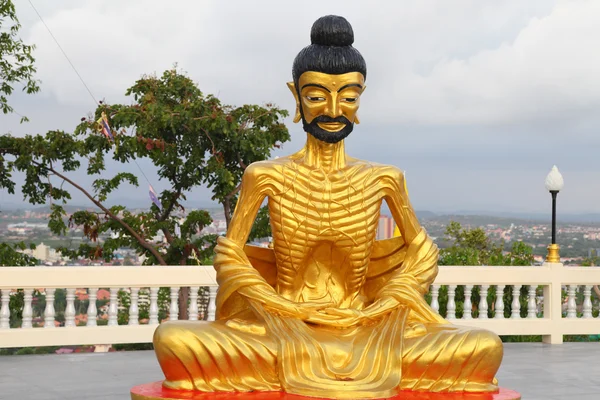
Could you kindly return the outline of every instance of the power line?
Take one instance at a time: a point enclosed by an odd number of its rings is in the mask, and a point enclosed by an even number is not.
[[[31,5],[35,12],[38,16],[40,20],[46,28],[52,38],[61,51],[84,86],[92,98],[95,104],[99,104],[98,102],[85,82],[82,77],[79,73],[74,65],[69,58],[66,53],[57,40],[46,23],[45,22],[40,14],[33,4],[31,0],[28,0],[29,4]]]
[[[77,70],[76,68],[50,29],[34,5],[31,0],[27,0],[36,13],[40,20],[46,28],[52,38],[70,65],[93,100],[96,105],[100,104],[97,100],[84,80]],[[142,169],[133,157],[132,159],[148,183],[150,186],[151,184],[149,180]]]

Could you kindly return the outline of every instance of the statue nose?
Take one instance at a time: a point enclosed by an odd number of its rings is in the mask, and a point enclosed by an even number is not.
[[[336,95],[332,96],[328,103],[327,109],[325,110],[325,114],[333,118],[336,118],[342,115],[341,110],[340,103],[339,105],[339,100]]]

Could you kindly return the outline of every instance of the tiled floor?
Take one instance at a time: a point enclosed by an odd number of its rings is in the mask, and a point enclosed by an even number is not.
[[[132,386],[162,379],[162,375],[153,353],[149,351],[131,352],[33,356],[0,356],[0,399],[12,400],[101,399],[129,399],[129,390]],[[600,343],[566,343],[562,345],[522,344],[506,344],[505,349],[505,358],[498,376],[501,385],[521,392],[524,400],[600,400]]]

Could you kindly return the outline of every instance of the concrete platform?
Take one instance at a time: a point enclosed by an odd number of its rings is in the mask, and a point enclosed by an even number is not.
[[[133,386],[163,379],[162,374],[153,353],[149,351],[132,352],[72,354],[58,355],[0,356],[0,400],[56,400],[105,399],[128,400],[130,390]],[[516,390],[522,394],[524,400],[595,400],[600,399],[600,343],[566,343],[562,345],[522,344],[505,344],[505,358],[498,377],[501,386]]]

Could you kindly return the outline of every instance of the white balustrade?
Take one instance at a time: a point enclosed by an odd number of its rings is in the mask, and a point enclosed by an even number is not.
[[[75,294],[76,288],[66,288],[66,298],[65,321],[65,327],[76,327],[75,318],[75,309],[74,304]]]
[[[576,297],[577,285],[569,285],[568,288],[567,314],[567,318],[576,318],[577,316],[576,303]]]
[[[465,300],[464,299],[463,317],[461,318],[468,320],[472,319],[472,298],[471,300],[473,285],[466,285],[464,289],[464,294]]]
[[[219,289],[215,286],[210,286],[209,289],[209,300],[207,310],[207,315],[208,313],[207,319],[210,321],[214,321],[216,317],[216,301],[217,289]]]
[[[528,288],[527,318],[530,319],[537,318],[537,314],[536,293],[536,286],[534,285],[529,285]]]
[[[88,317],[86,326],[93,327],[97,326],[97,316],[98,312],[96,303],[97,297],[98,288],[88,288],[88,298],[89,302],[88,306],[87,315]]]
[[[139,311],[138,300],[139,288],[132,287],[130,290],[130,301],[129,316],[129,320],[128,325],[139,325]]]
[[[481,285],[480,288],[480,300],[478,308],[479,310],[479,314],[478,319],[488,319],[488,304],[487,299],[489,287],[489,285]]]
[[[158,315],[159,310],[158,309],[158,296],[159,288],[157,287],[151,287],[150,290],[150,297],[149,320],[149,325],[155,325],[159,324]]]
[[[503,301],[505,285],[496,285],[496,294],[495,309],[495,313],[494,318],[497,319],[503,319],[505,318],[504,313],[504,299]]]
[[[511,319],[519,319],[520,317],[520,285],[513,285],[512,290],[512,298],[513,296],[511,307]]]
[[[450,285],[449,284],[448,289],[447,315],[446,318],[450,320],[456,319],[456,306],[455,299],[456,289],[457,285]]]
[[[591,285],[585,285],[583,291],[584,295],[583,310],[583,318],[590,319],[588,318],[593,318],[592,312],[591,291],[593,286]]]
[[[32,309],[33,289],[24,289],[24,305],[22,315],[22,328],[32,328],[32,319],[33,311]]]
[[[102,344],[150,342],[160,316],[167,312],[172,319],[179,314],[178,287],[191,287],[189,310],[189,320],[205,319],[214,320],[216,311],[215,303],[217,288],[213,266],[143,266],[139,267],[24,267],[0,268],[0,341],[3,347],[27,347],[102,343]],[[565,267],[560,263],[534,267],[463,267],[441,266],[436,280],[430,287],[432,309],[439,312],[440,287],[448,287],[447,317],[454,323],[456,318],[456,287],[463,286],[465,290],[464,314],[459,324],[491,330],[500,335],[541,335],[546,343],[561,343],[563,335],[590,335],[600,333],[600,318],[592,318],[598,311],[598,303],[592,292],[593,285],[600,282],[600,267]],[[23,328],[32,323],[32,294],[35,288],[46,288],[46,304],[43,317],[45,327],[52,328],[54,319],[53,298],[57,289],[67,288],[68,303],[65,312],[66,325],[73,327],[75,320],[74,300],[75,288],[89,288],[88,326],[77,330],[77,334],[72,334],[71,328],[41,329],[10,329],[11,299],[20,292],[24,299]],[[99,312],[108,312],[109,327],[96,327],[98,287],[110,288],[110,303]],[[118,326],[117,319],[121,306],[118,301],[119,290],[115,288],[130,288],[129,325]],[[511,311],[511,318],[505,319],[503,297],[506,286],[511,287],[513,301],[507,305]],[[520,318],[520,297],[522,285],[527,287],[527,318]],[[487,297],[492,286],[496,289],[496,299],[493,305],[494,319],[488,319],[489,314]],[[568,318],[562,318],[561,285],[566,288],[568,296],[566,308]],[[149,311],[149,324],[135,326],[142,308]],[[478,304],[469,304],[475,284],[479,286],[480,299]],[[158,301],[159,287],[169,288],[168,298]],[[200,287],[209,287],[203,295],[201,308],[198,292]],[[478,318],[473,318],[471,312],[474,306],[478,307]],[[582,286],[582,297],[577,301],[578,286]],[[537,318],[540,305],[543,312],[543,318]]]
[[[55,297],[55,288],[47,288],[45,291],[45,295],[46,303],[44,313],[44,328],[55,328],[55,309],[54,305]]]
[[[118,326],[118,296],[119,288],[110,288],[110,300],[108,316],[108,326]]]
[[[438,313],[439,313],[439,286],[437,285],[433,285],[433,283],[430,287],[431,297],[431,305],[432,309]]]
[[[169,320],[172,320],[170,321],[178,320],[179,314],[179,306],[178,302],[179,296],[179,287],[171,287],[170,290],[170,299]]]
[[[2,289],[0,292],[1,296],[0,319],[0,329],[10,329],[10,310],[9,306],[10,298],[10,289]]]
[[[192,321],[197,321],[198,319],[199,310],[198,305],[198,297],[199,287],[197,286],[192,286],[194,287],[190,287],[190,291],[189,302],[190,300],[188,315],[188,319]]]

